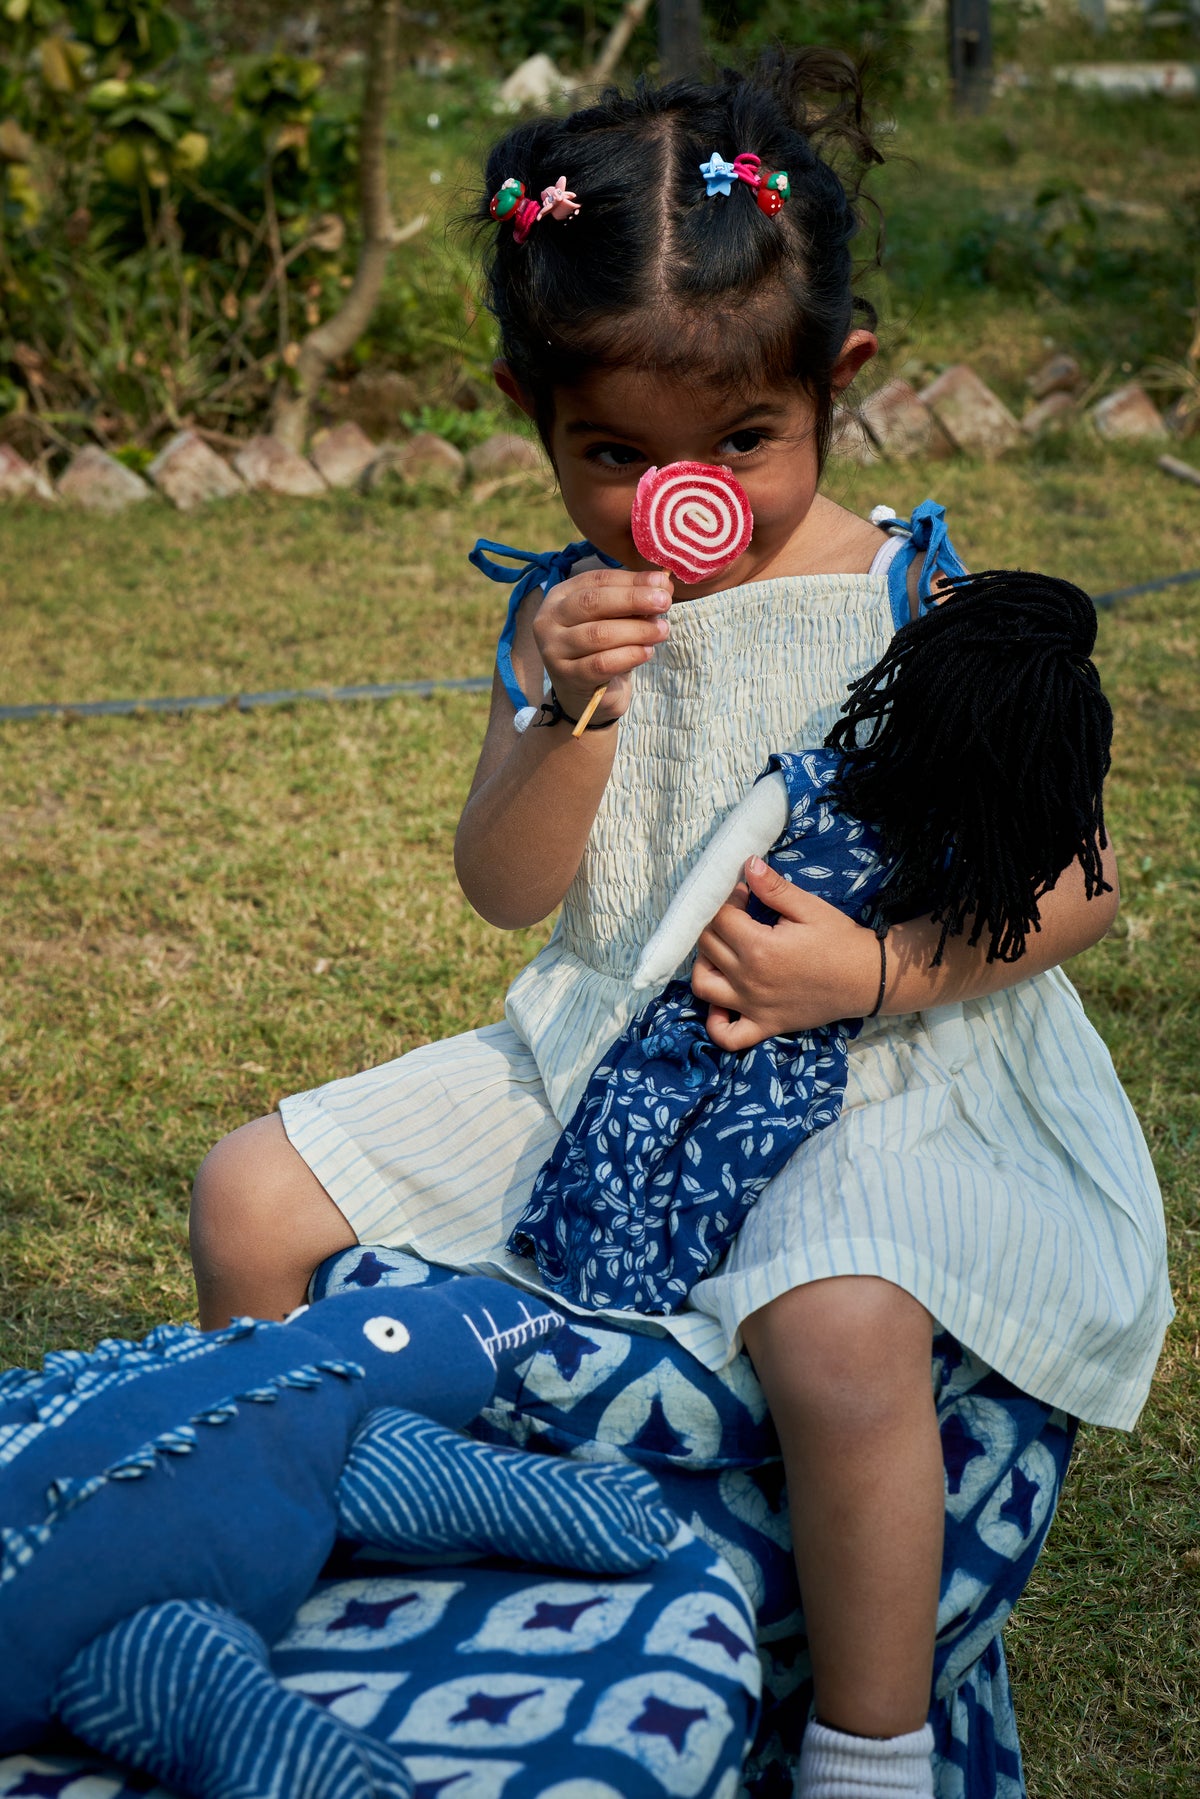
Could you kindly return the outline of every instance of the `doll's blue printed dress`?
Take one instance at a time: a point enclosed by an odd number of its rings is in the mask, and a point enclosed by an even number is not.
[[[837,1121],[845,1088],[848,1045],[863,1021],[846,1020],[807,1032],[772,1037],[740,1053],[720,1049],[707,1034],[705,1005],[695,1000],[688,981],[674,981],[635,1018],[593,1070],[583,1097],[534,1186],[530,1203],[509,1240],[514,1253],[533,1257],[550,1290],[575,1304],[656,1313],[676,1311],[699,1279],[715,1269],[763,1188],[807,1136]],[[783,773],[790,803],[789,823],[766,860],[776,873],[867,923],[885,875],[871,828],[841,811],[827,796],[841,761],[835,751],[772,756],[764,773]],[[772,923],[776,917],[751,896],[750,913]]]

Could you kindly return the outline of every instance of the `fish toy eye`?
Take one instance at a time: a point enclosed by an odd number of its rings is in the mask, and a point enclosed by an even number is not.
[[[406,1327],[397,1319],[384,1315],[370,1318],[363,1326],[364,1334],[374,1347],[386,1353],[395,1353],[405,1348],[410,1343],[410,1334]]]

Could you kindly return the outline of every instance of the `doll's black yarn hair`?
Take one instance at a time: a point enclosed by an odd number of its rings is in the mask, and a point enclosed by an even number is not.
[[[881,662],[853,684],[842,715],[825,740],[845,758],[833,793],[841,807],[875,827],[892,874],[880,897],[880,912],[889,922],[930,912],[942,928],[933,963],[940,963],[947,938],[969,928],[972,945],[988,934],[988,960],[1015,961],[1024,953],[1028,931],[1040,929],[1038,902],[1074,860],[1080,861],[1088,899],[1112,889],[1104,879],[1101,852],[1106,843],[1101,791],[1110,763],[1112,713],[1091,658],[1097,619],[1089,596],[1065,580],[1017,571],[990,571],[950,581],[939,604],[899,630]]]

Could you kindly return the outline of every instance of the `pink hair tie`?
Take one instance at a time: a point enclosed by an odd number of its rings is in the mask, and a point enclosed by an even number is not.
[[[524,196],[518,203],[512,214],[514,241],[519,245],[525,242],[531,229],[541,216],[541,210],[538,201]]]

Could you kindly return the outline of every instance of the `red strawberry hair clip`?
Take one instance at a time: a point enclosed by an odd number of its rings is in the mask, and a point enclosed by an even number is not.
[[[735,157],[733,167],[738,179],[755,188],[757,205],[767,216],[775,216],[781,209],[790,192],[790,180],[786,171],[773,171],[764,167],[760,158],[755,153],[742,153]]]

